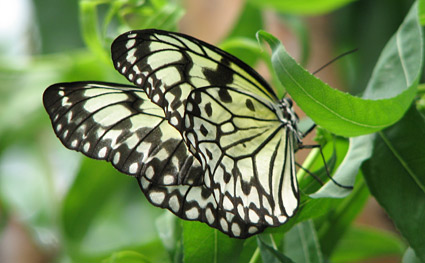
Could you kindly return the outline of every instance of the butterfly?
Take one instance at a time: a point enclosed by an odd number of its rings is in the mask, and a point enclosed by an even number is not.
[[[67,148],[78,151],[89,157],[110,162],[119,171],[136,178],[145,196],[153,205],[167,209],[182,219],[201,221],[232,237],[245,238],[261,232],[268,227],[281,225],[295,214],[299,204],[299,192],[296,174],[294,153],[301,145],[302,134],[297,127],[298,118],[289,99],[279,99],[274,91],[256,71],[234,56],[214,46],[184,34],[152,29],[126,32],[114,40],[111,49],[114,67],[134,85],[129,85],[101,82],[75,82],[54,84],[47,88],[43,95],[43,103],[49,115],[56,135]]]

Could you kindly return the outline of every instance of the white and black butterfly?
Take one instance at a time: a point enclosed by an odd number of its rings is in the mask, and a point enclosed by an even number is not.
[[[136,86],[97,82],[55,83],[44,92],[43,101],[56,134],[66,147],[80,152],[92,158],[110,161],[120,172],[136,177],[144,194],[152,204],[169,210],[182,219],[201,221],[233,237],[245,238],[263,231],[267,226],[280,226],[296,213],[299,202],[299,192],[296,176],[294,154],[301,144],[302,135],[297,128],[297,118],[288,99],[279,100],[274,92],[258,73],[237,58],[211,45],[184,34],[150,29],[128,32],[118,37],[112,44],[112,58],[116,69]]]

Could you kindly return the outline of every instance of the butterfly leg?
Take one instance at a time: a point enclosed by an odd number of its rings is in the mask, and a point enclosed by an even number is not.
[[[327,164],[326,160],[323,153],[321,145],[317,144],[315,145],[300,145],[298,149],[310,149],[319,148],[320,153],[326,170],[326,173],[329,179],[336,185],[342,188],[349,189],[353,189],[353,187],[351,186],[342,185],[334,180],[331,176]],[[310,175],[311,175],[323,185],[323,183],[318,177],[314,175],[306,169],[297,164],[299,167],[305,171]],[[315,125],[311,128],[306,132],[310,132]]]

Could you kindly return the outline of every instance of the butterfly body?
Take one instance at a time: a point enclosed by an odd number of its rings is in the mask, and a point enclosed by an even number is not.
[[[58,83],[46,89],[43,99],[56,133],[66,147],[79,151],[90,157],[110,161],[119,171],[136,177],[142,190],[150,202],[157,206],[167,209],[183,219],[201,221],[233,237],[245,238],[262,231],[269,226],[277,226],[286,222],[297,211],[299,195],[295,172],[294,153],[301,142],[301,135],[297,129],[297,118],[288,99],[279,100],[273,91],[258,73],[235,57],[209,44],[182,34],[156,30],[140,30],[126,33],[118,37],[112,45],[112,58],[116,69],[136,86],[94,82]]]

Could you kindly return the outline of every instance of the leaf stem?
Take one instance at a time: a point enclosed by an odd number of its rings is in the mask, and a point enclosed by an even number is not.
[[[252,256],[249,262],[250,263],[255,263],[258,259],[260,255],[260,251],[259,247],[257,247]]]
[[[94,2],[90,1],[81,1],[79,6],[80,8],[81,27],[83,38],[88,48],[105,62],[105,63],[110,64],[111,62],[108,54],[103,44],[102,35],[98,28],[98,24],[97,5],[100,3],[95,1]]]

